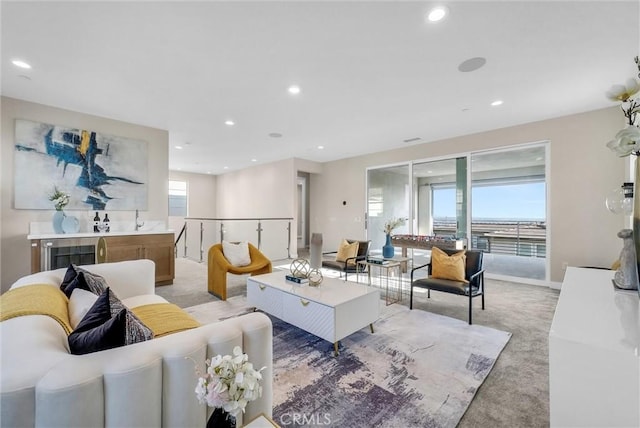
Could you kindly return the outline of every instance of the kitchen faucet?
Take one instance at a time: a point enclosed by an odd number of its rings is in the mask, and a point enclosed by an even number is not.
[[[144,225],[144,222],[139,222],[139,211],[137,208],[135,211],[135,231],[138,231],[140,227]]]

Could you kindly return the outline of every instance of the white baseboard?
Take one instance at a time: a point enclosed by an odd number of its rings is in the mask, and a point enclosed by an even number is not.
[[[485,278],[519,283],[531,285],[547,287],[552,288],[556,288],[555,284],[560,284],[554,282],[543,280],[510,276],[504,275],[485,273]],[[559,285],[557,287],[559,289]]]

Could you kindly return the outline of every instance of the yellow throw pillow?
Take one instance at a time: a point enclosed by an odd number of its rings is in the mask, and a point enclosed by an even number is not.
[[[468,283],[468,282],[465,278],[465,273],[466,259],[465,250],[456,253],[450,256],[439,248],[433,246],[432,250],[431,259],[432,266],[431,277],[441,279],[453,280]]]
[[[348,259],[356,257],[358,252],[359,246],[358,240],[350,244],[348,241],[343,239],[343,240],[338,249],[336,257],[336,262],[344,262]],[[355,265],[355,259],[348,260],[348,265]]]

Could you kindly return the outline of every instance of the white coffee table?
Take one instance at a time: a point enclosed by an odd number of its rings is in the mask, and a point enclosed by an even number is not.
[[[247,300],[248,304],[334,344],[334,353],[338,356],[338,341],[369,325],[373,334],[373,323],[379,318],[380,304],[380,291],[364,284],[359,284],[334,278],[325,278],[319,287],[296,284],[285,280],[285,271],[281,271],[268,274],[252,276],[247,279]]]

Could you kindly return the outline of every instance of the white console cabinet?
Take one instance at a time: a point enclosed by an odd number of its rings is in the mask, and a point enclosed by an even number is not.
[[[570,267],[566,272],[549,336],[550,423],[551,427],[640,427],[640,301],[637,291],[615,291],[612,284],[613,271]]]

